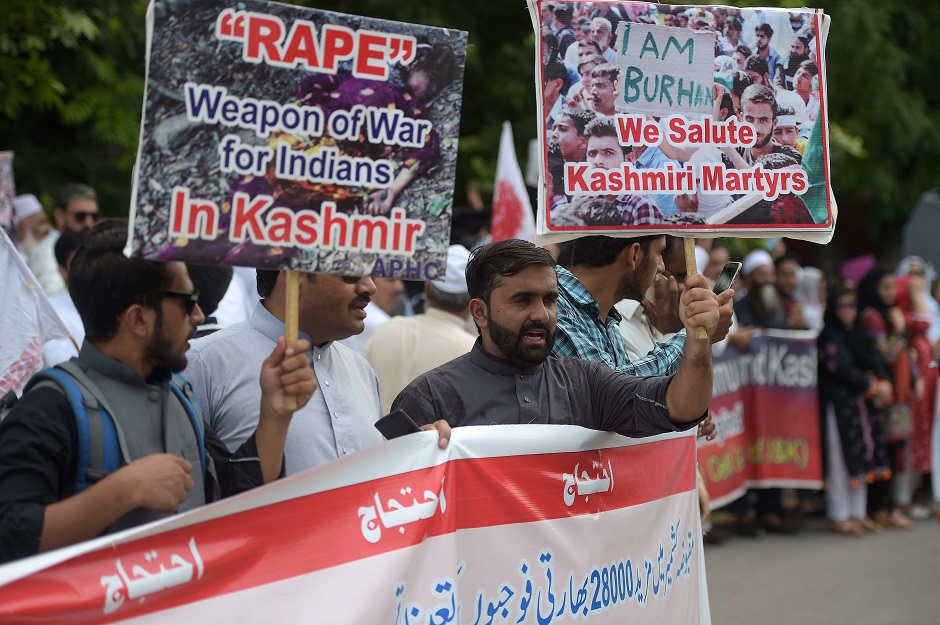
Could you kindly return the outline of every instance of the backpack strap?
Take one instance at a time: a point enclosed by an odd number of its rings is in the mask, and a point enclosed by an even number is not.
[[[183,406],[192,424],[198,442],[204,485],[207,471],[206,451],[202,412],[198,398],[195,394],[190,383],[177,374],[173,374],[173,378],[170,382],[170,388]]]
[[[89,377],[74,358],[55,366],[55,369],[60,369],[66,372],[77,383],[86,406],[103,413],[108,418],[100,420],[104,427],[106,452],[113,455],[119,455],[118,469],[121,463],[130,464],[130,458],[127,452],[127,445],[125,437],[119,424],[113,417],[116,413],[109,404],[103,393]],[[113,446],[115,441],[109,441],[108,429],[106,421],[113,426],[116,439],[116,450]]]

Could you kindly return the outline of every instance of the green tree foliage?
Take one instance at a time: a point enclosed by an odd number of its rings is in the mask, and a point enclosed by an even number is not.
[[[99,0],[93,3],[62,0],[6,0],[0,26],[0,149],[15,151],[14,167],[18,192],[32,192],[43,197],[48,205],[55,188],[70,181],[84,181],[96,186],[101,196],[103,209],[114,216],[127,213],[130,174],[135,158],[143,90],[145,1]]]
[[[63,183],[79,179],[98,187],[107,214],[126,214],[129,198],[129,181],[136,151],[144,72],[144,0],[6,0],[0,24],[0,148],[16,151],[15,169],[19,190],[47,194]],[[940,85],[931,71],[940,65],[934,34],[940,19],[940,3],[895,3],[872,0],[830,0],[821,4],[833,18],[827,49],[832,180],[840,209],[840,223],[864,218],[873,241],[885,233],[896,232],[922,192],[937,183],[940,153]],[[459,29],[470,32],[459,150],[456,203],[464,203],[463,191],[469,183],[480,189],[485,199],[491,197],[501,122],[512,121],[518,154],[524,167],[527,141],[537,133],[533,72],[535,41],[526,2],[456,2],[452,0],[308,0],[300,3],[323,9]],[[800,7],[803,2],[762,0],[739,5]]]

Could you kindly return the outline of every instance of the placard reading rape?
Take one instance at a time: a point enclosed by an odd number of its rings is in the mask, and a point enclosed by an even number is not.
[[[165,260],[433,280],[443,271],[449,237],[466,37],[462,32],[250,0],[237,4],[210,0],[192,5],[154,1],[149,6],[147,85],[131,208],[133,225],[128,244],[129,255]]]
[[[539,40],[536,74],[542,87],[537,92],[543,122],[539,127],[542,160],[538,228],[541,243],[549,243],[591,234],[635,236],[657,232],[711,236],[786,236],[824,242],[831,239],[837,213],[829,179],[824,42],[828,31],[828,18],[819,10],[747,9],[713,6],[676,6],[639,2],[595,12],[592,3],[577,1],[559,5],[541,0],[529,0],[530,9]]]

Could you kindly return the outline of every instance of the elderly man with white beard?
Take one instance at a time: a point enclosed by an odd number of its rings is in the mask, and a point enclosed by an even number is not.
[[[757,249],[748,254],[743,262],[742,273],[747,289],[744,295],[735,301],[734,308],[738,323],[742,326],[783,329],[787,327],[784,306],[776,287],[776,272],[773,259],[765,250]]]

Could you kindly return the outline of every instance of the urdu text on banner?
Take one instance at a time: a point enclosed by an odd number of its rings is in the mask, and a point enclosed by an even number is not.
[[[448,246],[467,33],[459,31],[381,20],[255,0],[233,4],[216,0],[179,4],[171,11],[162,0],[152,0],[147,13],[147,72],[140,141],[132,191],[128,255],[152,259],[356,275],[370,275],[427,280],[442,275]]]
[[[438,449],[435,433],[423,432],[404,437],[189,513],[0,567],[0,621],[6,624],[52,622],[64,624],[200,622],[355,623],[362,625],[480,625],[486,623],[542,624],[565,620],[593,623],[710,623],[695,478],[695,436],[671,433],[640,440],[559,424],[458,427],[446,451]]]

